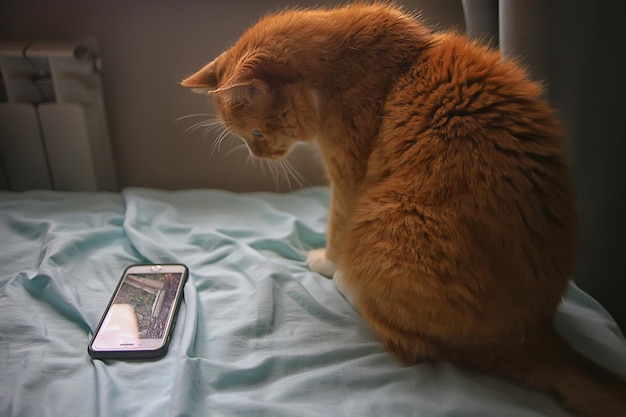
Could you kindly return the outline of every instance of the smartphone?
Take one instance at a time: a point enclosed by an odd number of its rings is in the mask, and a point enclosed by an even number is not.
[[[88,347],[88,354],[95,359],[153,359],[161,357],[167,352],[178,309],[183,297],[183,288],[188,276],[188,268],[181,264],[151,264],[147,265],[132,265],[126,268],[113,294]]]

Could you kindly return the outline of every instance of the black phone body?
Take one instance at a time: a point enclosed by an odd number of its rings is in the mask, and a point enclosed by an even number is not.
[[[153,359],[161,357],[167,352],[178,309],[182,300],[183,288],[188,276],[188,268],[181,264],[149,264],[145,265],[132,265],[126,268],[112,296],[88,347],[88,354],[95,359]]]

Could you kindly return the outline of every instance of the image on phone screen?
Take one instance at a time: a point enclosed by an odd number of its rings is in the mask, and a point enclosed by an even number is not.
[[[119,285],[91,344],[90,351],[154,351],[163,348],[166,343],[180,297],[183,282],[186,277],[184,270],[170,270],[160,267],[161,271],[155,272],[144,272],[140,269],[135,273],[132,266],[127,271]]]

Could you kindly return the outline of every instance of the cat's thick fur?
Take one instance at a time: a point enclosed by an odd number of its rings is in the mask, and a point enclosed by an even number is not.
[[[318,141],[333,190],[327,248],[309,253],[310,267],[334,278],[337,286],[373,328],[389,351],[402,362],[445,361],[512,379],[526,386],[555,394],[566,409],[592,416],[626,416],[626,383],[572,350],[553,328],[554,314],[574,269],[577,244],[577,219],[572,182],[564,148],[564,136],[553,112],[542,99],[542,90],[517,63],[456,33],[433,33],[415,17],[392,5],[373,3],[326,9],[284,11],[265,17],[243,34],[233,47],[181,83],[211,93],[226,127],[244,139],[253,155],[263,158],[281,159],[296,141]]]

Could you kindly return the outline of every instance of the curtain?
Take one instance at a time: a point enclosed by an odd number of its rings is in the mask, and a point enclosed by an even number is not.
[[[577,271],[573,279],[583,289],[595,298],[613,315],[622,329],[626,329],[626,181],[626,132],[623,121],[626,117],[626,68],[623,63],[626,57],[626,9],[625,1],[613,0],[598,2],[589,0],[462,0],[466,26],[469,36],[488,42],[501,50],[503,54],[516,57],[528,68],[532,77],[546,85],[546,97],[557,110],[567,132],[569,153],[572,161],[580,218],[580,239]]]

